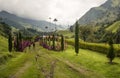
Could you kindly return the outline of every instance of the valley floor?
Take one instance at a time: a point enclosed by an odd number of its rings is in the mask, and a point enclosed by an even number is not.
[[[56,52],[47,50],[39,46],[38,46],[34,49],[31,47],[29,50],[28,47],[24,53],[19,53],[14,57],[10,59],[5,63],[0,65],[0,78],[120,78],[120,63],[119,58],[117,58],[113,61],[116,63],[112,65],[108,64],[108,60],[105,55],[95,52],[88,50],[86,50],[80,49],[79,54],[77,57],[74,52],[74,48],[73,47],[68,45],[68,49],[62,52]]]

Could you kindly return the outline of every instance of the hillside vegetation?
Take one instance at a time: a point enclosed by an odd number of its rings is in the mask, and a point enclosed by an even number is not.
[[[0,35],[5,36],[3,37],[8,37],[8,35],[11,31],[11,29],[8,25],[3,22],[0,22]]]
[[[60,34],[64,34],[63,35],[68,38],[69,37],[70,38],[74,36],[74,32],[72,32],[68,30],[61,30],[56,33]]]
[[[105,29],[108,31],[112,31],[114,34],[120,27],[120,21],[118,21],[114,23],[107,28]]]

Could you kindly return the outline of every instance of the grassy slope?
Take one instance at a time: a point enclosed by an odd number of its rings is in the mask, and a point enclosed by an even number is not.
[[[65,35],[63,36],[71,37],[75,34],[74,33],[69,31],[70,30],[61,30],[56,33],[61,34]]]
[[[112,31],[114,34],[120,26],[120,21],[118,21],[112,24],[112,25],[105,29],[108,31]]]
[[[0,64],[4,63],[8,60],[14,56],[14,54],[8,52],[8,42],[6,38],[0,35]]]
[[[11,77],[13,72],[14,74],[20,66],[21,67],[26,61],[28,56],[29,55],[18,53],[20,54],[16,54],[18,55],[8,61],[7,63],[0,65],[0,77],[5,78]]]
[[[35,50],[31,47],[31,49],[26,49],[26,52],[28,53],[17,53],[17,57],[13,58],[6,63],[1,65],[0,66],[0,77],[5,78],[9,77],[13,77],[15,76],[21,78],[44,78],[50,75],[52,64],[54,62],[56,62],[54,68],[54,74],[53,74],[55,78],[91,78],[120,78],[120,73],[119,75],[120,69],[120,63],[119,58],[117,58],[113,61],[117,63],[118,64],[111,65],[106,62],[108,62],[108,58],[107,60],[106,55],[98,53],[94,51],[80,49],[79,54],[78,56],[75,56],[74,47],[68,45],[68,49],[62,52],[56,52],[47,50],[41,47],[37,46]],[[36,63],[35,58],[36,54],[39,54],[38,60]],[[25,70],[25,64],[30,64],[29,67],[28,66]],[[20,74],[15,74],[18,72]]]
[[[7,52],[8,50],[8,43],[7,39],[0,35],[0,52]]]

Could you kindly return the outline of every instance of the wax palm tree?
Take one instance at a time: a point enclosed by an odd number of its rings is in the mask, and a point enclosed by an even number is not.
[[[55,22],[55,24],[56,26],[56,22],[59,21],[55,18],[53,21]],[[55,31],[57,31],[57,27],[55,26]]]

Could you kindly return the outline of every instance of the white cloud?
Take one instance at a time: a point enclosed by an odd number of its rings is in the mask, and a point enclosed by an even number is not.
[[[30,18],[40,20],[45,20],[49,21],[48,19],[49,17],[53,18],[57,18],[58,20],[58,24],[66,25],[71,24],[72,24],[83,15],[92,7],[95,7],[100,5],[106,1],[107,0],[0,0],[0,11],[3,10],[5,10],[11,13],[16,14],[22,17]]]

